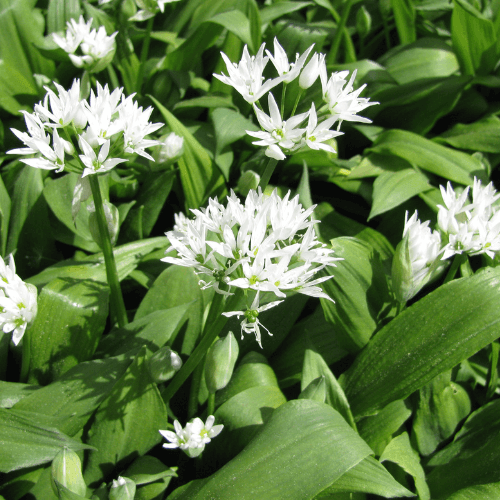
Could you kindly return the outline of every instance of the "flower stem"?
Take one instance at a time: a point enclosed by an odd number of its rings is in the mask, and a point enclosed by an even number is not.
[[[31,336],[29,331],[29,327],[27,327],[24,333],[22,341],[22,360],[20,378],[20,382],[25,383],[28,381],[29,369],[30,365],[31,347]]]
[[[207,415],[209,416],[214,414],[215,408],[215,393],[209,393],[208,397],[207,406]]]
[[[269,182],[278,162],[279,161],[273,158],[270,158],[263,174],[260,180],[258,188],[259,187],[261,187],[262,191],[264,192]]]
[[[186,362],[175,375],[163,394],[164,401],[168,402],[187,379],[202,360],[216,338],[220,333],[228,318],[222,315],[223,310],[233,310],[233,307],[239,299],[241,290],[237,290],[235,294],[231,296],[226,309],[225,304],[225,296],[219,293],[215,293],[205,324],[202,337],[200,341]]]
[[[499,358],[500,346],[497,342],[493,342],[490,347],[489,359],[490,363],[488,367],[487,382],[487,386],[486,399],[489,400],[494,396],[497,388],[498,382],[498,372],[497,367]]]
[[[120,285],[115,261],[110,237],[104,210],[103,201],[100,189],[98,175],[89,175],[89,181],[94,201],[96,217],[97,222],[101,239],[108,283],[110,288],[112,308],[120,327],[124,327],[128,322],[126,311]]]
[[[141,94],[144,75],[144,69],[148,54],[151,37],[151,33],[154,21],[154,17],[151,17],[148,21],[146,29],[146,32],[141,51],[140,65],[138,74],[137,79],[137,91]]]
[[[452,280],[455,276],[458,269],[461,265],[463,260],[463,256],[464,255],[460,254],[455,255],[455,256],[451,266],[447,274],[443,283],[443,284],[447,283]]]
[[[303,92],[303,90],[304,89],[300,88],[296,98],[292,112],[290,116],[293,117],[294,115]]]
[[[285,99],[286,93],[286,89],[287,85],[284,81],[283,85],[282,92],[280,109],[281,119],[283,119],[284,115]]]
[[[351,8],[354,2],[353,0],[348,0],[345,5],[340,19],[337,25],[337,29],[329,52],[326,61],[328,65],[334,64],[337,59],[337,55],[340,45],[341,40]]]

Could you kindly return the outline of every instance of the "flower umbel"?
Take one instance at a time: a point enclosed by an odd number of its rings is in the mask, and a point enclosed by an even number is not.
[[[186,424],[185,429],[181,426],[178,420],[174,420],[174,426],[175,432],[167,430],[160,430],[161,435],[170,443],[164,443],[162,447],[172,449],[179,448],[187,454],[191,458],[197,457],[201,454],[208,443],[221,432],[224,426],[221,424],[213,426],[215,419],[214,415],[210,415],[205,423],[198,417]]]

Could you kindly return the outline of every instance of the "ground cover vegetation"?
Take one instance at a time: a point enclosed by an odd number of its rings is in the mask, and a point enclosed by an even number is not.
[[[500,195],[496,190],[500,157],[500,2],[493,0],[93,0],[0,0],[0,500],[77,500],[332,499],[412,498],[442,500],[498,499],[500,495],[500,408],[498,372],[500,325]]]

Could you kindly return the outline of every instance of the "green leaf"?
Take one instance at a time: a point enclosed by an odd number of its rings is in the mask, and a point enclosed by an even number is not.
[[[127,240],[135,240],[144,238],[149,236],[157,220],[171,190],[174,179],[174,171],[164,171],[166,172],[153,173],[149,174],[137,195],[135,205],[128,214],[121,229],[121,236]]]
[[[488,75],[494,68],[498,59],[498,43],[494,25],[492,21],[486,18],[470,4],[463,0],[454,0],[451,22],[451,30],[453,45],[462,69],[463,73],[469,75]]]
[[[0,381],[0,408],[10,408],[22,399],[28,396],[33,393],[40,388],[39,386],[12,382]]]
[[[313,4],[313,2],[304,2],[286,1],[287,0],[265,6],[261,9],[260,14],[261,20],[263,25],[267,25],[269,23],[285,15],[296,11]]]
[[[6,189],[3,181],[0,176],[0,251],[2,256],[6,256],[6,249],[8,236],[10,215],[11,215],[11,201]]]
[[[77,21],[81,13],[80,4],[79,0],[50,0],[47,12],[47,23],[48,33],[62,31],[66,31],[66,22],[73,18]]]
[[[20,410],[36,412],[40,414],[58,417],[60,423],[57,427],[67,435],[73,436],[81,430],[99,404],[104,400],[131,363],[131,358],[130,354],[103,360],[98,360],[81,363],[68,371],[56,381],[45,387],[41,388],[17,403],[14,408]]]
[[[326,388],[326,399],[324,402],[339,412],[344,418],[348,424],[356,430],[356,426],[353,419],[348,402],[343,391],[334,375],[320,354],[311,349],[307,349],[305,353],[301,384],[301,390],[303,391],[315,380],[319,377],[324,377]]]
[[[500,269],[487,268],[471,277],[455,280],[440,287],[409,307],[381,329],[360,354],[340,381],[343,386],[354,415],[361,416],[372,414],[393,400],[405,398],[441,373],[452,368],[499,337],[497,312],[494,306],[500,298]]]
[[[373,193],[373,203],[368,220],[380,214],[388,211],[400,205],[414,196],[431,188],[425,176],[419,172],[413,169],[406,169],[396,172],[384,172],[375,179]]]
[[[403,45],[414,42],[416,39],[416,30],[415,21],[416,15],[412,0],[391,0],[391,4],[398,33],[401,45]]]
[[[419,390],[419,400],[413,423],[413,430],[416,444],[420,453],[425,456],[434,452],[441,443],[453,435],[460,422],[470,413],[471,403],[467,392],[458,384],[451,381],[451,370],[439,375]]]
[[[215,500],[236,499],[243,500],[250,499],[269,500],[279,498],[285,498],[289,500],[301,500],[312,499],[369,455],[371,451],[339,414],[329,406],[305,399],[288,402],[276,409],[259,434],[232,460],[214,474],[190,490],[186,487],[182,493],[170,495],[173,500],[198,500],[209,498]]]
[[[344,492],[355,492],[370,493],[388,498],[413,496],[415,495],[398,483],[384,467],[384,466],[372,457],[368,457],[348,471],[328,488],[315,498],[315,500],[337,498],[329,495]]]
[[[452,443],[438,453],[430,460],[428,465],[433,468],[428,477],[428,482],[432,495],[436,500],[448,498],[453,493],[466,488],[489,483],[498,483],[500,479],[500,473],[498,465],[500,450],[500,400],[497,399],[472,413],[454,439]]]
[[[335,332],[339,339],[339,346],[355,353],[368,343],[371,336],[378,327],[378,316],[384,308],[390,301],[389,291],[384,269],[378,253],[368,244],[355,238],[341,237],[330,240],[336,256],[345,259],[337,263],[337,267],[330,273],[335,277],[321,284],[324,291],[335,301],[335,305],[325,299],[320,299],[327,320],[332,324]]]
[[[109,288],[102,283],[86,280],[55,279],[43,288],[38,299],[38,313],[30,329],[31,351],[29,381],[45,385],[53,380],[58,378],[65,372],[82,361],[87,361],[93,355],[105,326],[108,313]]]
[[[384,449],[391,440],[393,436],[404,423],[411,415],[411,411],[403,400],[396,400],[384,407],[380,412],[373,416],[366,417],[360,420],[357,425],[360,436],[365,440],[374,451],[377,456],[381,455]]]
[[[445,178],[464,185],[470,184],[475,176],[484,181],[486,180],[486,174],[480,161],[470,155],[442,146],[415,134],[401,130],[389,130],[380,135],[370,150],[373,152],[398,156],[428,171]]]
[[[26,281],[41,288],[51,281],[58,278],[65,279],[81,280],[90,279],[96,281],[107,282],[104,258],[102,253],[98,253],[87,257],[81,260],[71,260],[61,261],[54,265],[47,268],[40,273],[27,279]],[[114,248],[114,253],[119,279],[122,280],[132,272],[138,265],[144,257],[155,250],[165,248],[169,245],[168,240],[164,237],[156,237],[130,243]]]
[[[168,486],[172,478],[177,476],[175,472],[176,468],[171,468],[167,467],[158,459],[148,455],[145,455],[134,461],[122,475],[132,480],[137,486],[136,492],[134,500],[154,500],[161,497],[162,494]]]
[[[468,487],[460,490],[448,497],[448,500],[497,500],[500,495],[500,482],[495,482],[497,483],[483,484]]]
[[[219,171],[214,168],[207,152],[177,118],[172,114],[158,101],[154,97],[150,96],[173,132],[184,138],[184,153],[178,162],[180,170],[180,175],[185,197],[186,209],[200,207],[210,195],[217,194],[222,194],[225,190],[223,178]]]
[[[411,446],[408,434],[405,432],[395,438],[388,444],[380,458],[380,462],[389,461],[397,464],[413,477],[418,495],[420,500],[430,500],[429,488],[425,480],[425,473],[420,463],[418,454]]]
[[[41,423],[34,423],[37,419],[37,413],[30,414],[26,412],[20,412],[13,409],[0,409],[0,471],[5,473],[15,470],[29,467],[51,461],[59,451],[65,447],[74,450],[86,449],[91,447],[70,438],[52,426],[47,426]]]
[[[470,124],[457,124],[447,131],[434,139],[436,142],[448,144],[456,148],[477,151],[495,153],[500,153],[500,119],[496,116],[492,115]]]
[[[121,469],[134,458],[144,454],[162,440],[158,430],[166,425],[168,418],[166,409],[157,387],[150,378],[147,367],[145,346],[137,355],[133,362],[105,400],[99,407],[90,425],[88,443],[98,449],[90,452],[84,473],[85,482],[90,485],[108,479],[116,467]]]
[[[208,21],[212,23],[218,24],[230,31],[243,41],[243,42],[249,46],[249,50],[253,53],[257,53],[258,47],[254,47],[254,41],[251,34],[250,22],[247,16],[240,10],[233,10],[216,14],[215,16],[211,17]]]

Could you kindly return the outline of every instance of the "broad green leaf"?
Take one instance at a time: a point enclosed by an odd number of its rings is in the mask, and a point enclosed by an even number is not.
[[[403,497],[409,497],[415,495],[398,483],[384,467],[384,466],[377,461],[373,457],[369,456],[347,472],[329,487],[317,496],[315,500],[334,498],[330,496],[336,493],[346,492],[359,492],[375,494],[386,498]]]
[[[180,101],[174,106],[174,110],[189,108],[197,108],[195,107],[223,109],[228,108],[237,109],[235,105],[234,105],[230,96],[207,95],[207,96],[198,97],[184,100]]]
[[[207,152],[177,118],[166,109],[161,103],[151,96],[154,103],[158,108],[162,115],[173,132],[184,138],[184,153],[178,162],[180,169],[180,175],[185,197],[186,208],[197,208],[201,206],[211,194],[221,194],[225,190],[223,178],[218,170],[214,168]]]
[[[428,482],[432,495],[436,500],[448,498],[453,493],[465,488],[490,483],[498,483],[500,479],[500,472],[498,466],[500,447],[500,400],[497,399],[472,413],[454,439],[447,447],[437,453],[429,462],[432,471],[428,476]]]
[[[106,323],[108,312],[109,289],[104,283],[87,280],[56,279],[43,288],[38,298],[38,313],[30,330],[31,352],[29,381],[45,385],[60,376],[74,366],[91,358],[97,346]]]
[[[191,268],[172,265],[164,270],[155,281],[141,302],[135,314],[135,320],[143,318],[158,310],[189,304],[188,318],[189,322],[181,344],[177,350],[185,354],[190,354],[201,331],[204,310],[209,300],[208,292],[202,292],[198,283],[198,279]]]
[[[273,355],[272,362],[273,367],[280,381],[280,386],[285,387],[301,381],[303,361],[305,353],[309,346],[309,342],[316,346],[324,358],[325,362],[330,365],[346,356],[349,353],[339,345],[339,339],[334,333],[332,325],[326,320],[321,306],[318,306],[315,312],[294,325],[286,340]]]
[[[411,411],[405,403],[401,400],[396,400],[384,407],[380,412],[375,415],[366,417],[360,420],[357,425],[360,436],[367,442],[377,456],[381,455],[384,449],[391,440],[393,436],[404,423],[411,415]]]
[[[415,26],[416,15],[412,0],[391,0],[391,4],[400,41],[402,45],[408,44],[414,42],[416,39],[416,24]]]
[[[452,368],[495,340],[500,334],[498,328],[499,317],[495,305],[500,299],[500,269],[487,268],[468,278],[457,279],[440,287],[409,307],[381,329],[360,354],[340,381],[343,386],[354,415],[361,416],[372,414],[393,400],[405,398],[441,373]]]
[[[268,23],[273,21],[285,15],[296,11],[313,4],[313,2],[301,2],[289,1],[285,0],[271,5],[267,5],[262,8],[260,12],[261,21],[263,25],[267,25]]]
[[[44,470],[46,470],[51,466],[48,464],[44,466],[36,466],[25,469],[20,469],[4,475],[0,487],[0,494],[3,495],[5,499],[12,500],[19,500],[30,491],[30,494],[32,489],[39,480]],[[57,496],[56,499],[50,499],[53,500],[57,500]]]
[[[320,354],[311,349],[307,349],[305,353],[304,360],[301,383],[301,390],[303,391],[309,386],[311,382],[315,380],[319,377],[324,377],[326,388],[326,398],[325,403],[331,406],[342,415],[348,424],[356,430],[356,426],[353,419],[348,402],[343,391],[334,375]]]
[[[191,490],[184,488],[184,493],[170,495],[173,500],[198,500],[209,498],[215,500],[236,499],[243,500],[250,499],[269,500],[279,498],[285,498],[289,500],[304,500],[311,499],[324,490],[359,463],[372,452],[369,448],[334,409],[329,406],[305,399],[288,402],[274,411],[262,430],[237,456],[214,474]]]
[[[385,172],[398,172],[406,169],[411,168],[411,164],[405,160],[399,157],[391,155],[386,155],[371,153],[362,158],[358,165],[356,165],[350,170],[349,179],[360,179],[368,177],[376,177]]]
[[[496,65],[498,58],[498,43],[493,22],[485,17],[470,4],[463,0],[454,0],[451,22],[451,30],[453,46],[458,58],[463,73],[469,75],[486,75],[490,73]]]
[[[497,500],[500,496],[500,482],[496,482],[494,483],[477,485],[468,487],[460,490],[448,497],[448,500]]]
[[[150,351],[154,352],[170,341],[179,331],[186,319],[186,313],[191,309],[191,303],[186,303],[167,309],[155,311],[130,323],[122,328],[116,328],[101,339],[96,356],[103,357],[115,356],[142,347],[144,344]]]
[[[470,124],[457,124],[447,131],[434,139],[436,142],[448,144],[456,148],[493,153],[500,153],[500,119],[496,116],[492,115]]]
[[[467,392],[458,384],[451,381],[451,370],[439,375],[419,390],[419,399],[413,422],[413,432],[419,452],[426,457],[435,451],[441,443],[453,435],[458,425],[470,413],[471,403]]]
[[[327,394],[326,389],[326,379],[323,375],[311,381],[301,392],[297,399],[310,399],[321,403],[325,403]]]
[[[484,168],[478,159],[466,154],[435,143],[413,133],[401,130],[392,130],[382,133],[371,148],[372,153],[392,154],[401,157],[423,169],[445,178],[464,185],[470,184],[475,176],[482,180],[486,180]]]
[[[4,184],[2,179],[0,176],[0,251],[2,256],[6,256],[6,249],[8,236],[10,215],[11,215],[11,201]]]
[[[234,396],[247,389],[254,387],[269,386],[274,387],[278,387],[278,382],[275,374],[273,370],[269,365],[266,358],[261,354],[254,351],[249,351],[238,364],[228,385],[223,389],[216,392],[216,408]]]
[[[148,455],[145,455],[134,461],[122,475],[134,481],[137,486],[136,492],[134,500],[153,500],[159,498],[168,486],[172,478],[176,476],[176,467],[172,468],[167,467],[158,459]]]
[[[249,50],[253,53],[257,53],[258,47],[254,47],[254,42],[251,33],[250,21],[246,15],[241,10],[233,10],[216,14],[215,16],[211,17],[208,21],[222,26],[234,34],[249,46]]]
[[[391,301],[385,272],[379,254],[368,244],[356,238],[342,237],[330,240],[336,256],[345,259],[338,262],[336,268],[327,272],[335,277],[322,283],[323,289],[336,303],[321,299],[321,303],[327,320],[332,323],[335,334],[339,339],[339,345],[351,352],[357,352],[368,343],[369,339],[379,326],[378,319],[382,311]]]
[[[73,18],[77,21],[81,13],[80,4],[79,0],[50,0],[47,12],[47,25],[48,33],[62,31],[66,31],[66,22]]]
[[[388,211],[400,205],[414,196],[431,188],[425,176],[419,172],[413,169],[406,169],[396,172],[384,172],[375,179],[373,190],[373,203],[368,220],[380,214]]]
[[[129,213],[121,229],[121,236],[126,240],[135,240],[144,238],[149,236],[157,220],[171,190],[174,179],[174,175],[173,171],[164,171],[166,172],[153,173],[149,174],[137,195],[135,199],[136,203]]]
[[[425,480],[425,473],[420,463],[418,454],[411,446],[408,434],[405,432],[395,438],[388,444],[380,458],[380,462],[389,461],[397,464],[413,477],[418,495],[420,500],[430,500],[429,488]]]
[[[165,426],[168,418],[167,411],[156,385],[152,381],[148,372],[146,358],[146,348],[142,348],[124,375],[113,388],[106,400],[100,405],[90,424],[88,444],[98,449],[90,452],[84,473],[84,478],[88,485],[92,485],[109,478],[116,465],[121,469],[133,458],[144,454],[162,440],[158,430]]]
[[[0,381],[0,408],[10,408],[22,399],[28,396],[33,393],[40,388],[39,386],[13,382]]]
[[[57,417],[61,423],[58,428],[67,435],[73,436],[81,430],[94,411],[105,398],[125,372],[131,363],[131,358],[130,354],[103,360],[98,360],[81,363],[68,371],[56,381],[45,387],[41,388],[17,403],[14,408],[18,410],[30,411]]]
[[[72,439],[55,428],[39,422],[36,413],[23,412],[10,409],[0,409],[0,471],[5,473],[15,470],[29,467],[47,462],[53,459],[58,452],[65,447],[74,450],[82,450],[90,447]]]
[[[442,40],[435,38],[421,38],[415,42],[404,46],[399,46],[386,54],[378,61],[385,66],[393,78],[400,84],[410,83],[416,80],[424,78],[433,78],[448,77],[454,74],[458,71],[459,67],[457,59],[451,47]]]
[[[90,279],[96,281],[107,282],[103,253],[93,255],[89,256],[81,260],[71,260],[61,261],[56,264],[45,269],[40,273],[27,279],[26,281],[41,288],[51,281],[57,278],[66,279],[81,280]],[[168,240],[164,237],[156,237],[130,243],[114,248],[114,253],[119,279],[122,280],[135,269],[144,257],[155,250],[165,248],[169,245]]]

